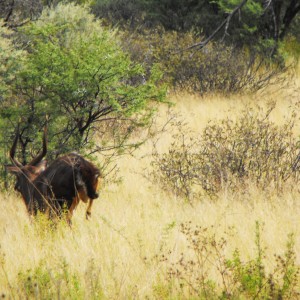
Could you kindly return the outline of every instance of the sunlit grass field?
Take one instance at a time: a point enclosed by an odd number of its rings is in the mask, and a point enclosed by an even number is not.
[[[102,187],[99,199],[95,200],[91,220],[85,220],[85,206],[82,202],[74,215],[72,229],[62,222],[54,227],[41,217],[33,222],[29,219],[20,196],[11,191],[0,193],[0,296],[10,299],[115,299],[216,299],[216,294],[211,295],[209,290],[224,291],[223,298],[246,299],[247,295],[242,298],[230,294],[238,283],[230,276],[224,280],[224,273],[230,273],[230,268],[222,273],[221,263],[227,259],[232,261],[236,250],[244,263],[255,260],[261,253],[265,271],[276,275],[276,255],[284,256],[288,248],[289,235],[293,234],[293,249],[295,256],[295,267],[300,264],[300,187],[287,186],[281,194],[270,191],[264,191],[251,184],[244,190],[229,191],[225,189],[218,195],[217,199],[203,198],[191,204],[154,184],[147,179],[146,175],[151,169],[152,140],[146,143],[131,156],[122,156],[118,163],[122,180],[120,184],[107,184]],[[186,122],[193,132],[199,132],[212,120],[220,120],[228,117],[234,120],[242,111],[251,107],[258,109],[267,109],[271,102],[277,103],[270,117],[276,124],[280,124],[299,108],[300,80],[296,81],[285,89],[273,88],[258,95],[226,96],[169,95],[169,98],[175,105],[170,109]],[[191,229],[193,240],[196,227],[205,241],[199,242],[205,255],[194,269],[182,261],[178,263],[183,255],[185,262],[194,257],[194,251],[189,240],[189,234],[182,230],[182,224]],[[172,135],[172,126],[167,126],[162,134],[153,138],[158,140],[157,146],[159,151],[167,151]],[[161,107],[158,112],[157,127],[164,125],[167,115],[167,107]],[[207,276],[207,281],[193,278],[195,271]],[[171,277],[170,272],[177,268],[184,275]],[[300,124],[296,124],[295,135],[300,137]],[[290,300],[297,295],[291,293]],[[254,299],[249,292],[248,299]],[[293,288],[300,291],[299,285]]]

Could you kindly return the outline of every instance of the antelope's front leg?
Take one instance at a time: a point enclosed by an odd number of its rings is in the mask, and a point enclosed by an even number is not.
[[[91,210],[93,202],[93,199],[89,199],[88,208],[87,206],[86,215],[86,219],[88,220],[91,216]]]

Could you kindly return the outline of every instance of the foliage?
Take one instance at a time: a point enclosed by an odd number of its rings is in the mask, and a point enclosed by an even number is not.
[[[1,20],[0,25],[0,38],[1,36],[0,43],[0,104],[2,105],[4,97],[8,95],[11,92],[9,87],[16,78],[17,71],[20,70],[25,52],[20,50],[16,50],[12,40],[10,37],[12,36],[13,32],[7,28],[3,27],[3,23]]]
[[[206,32],[207,27],[211,26],[212,19],[214,18],[216,6],[213,1],[206,1],[202,0],[194,1],[187,1],[183,2],[179,0],[161,0],[163,1],[155,0],[146,1],[144,8],[147,15],[146,20],[154,26],[159,24],[163,26],[167,30],[172,30],[180,32],[185,32],[194,29],[198,32],[204,31]]]
[[[15,100],[12,94],[11,85],[15,82],[18,72],[21,70],[23,62],[26,56],[25,52],[21,50],[17,50],[11,38],[13,32],[7,28],[3,26],[3,22],[1,20],[0,25],[0,133],[0,146],[1,150],[0,155],[0,178],[2,178],[7,174],[5,174],[3,165],[6,161],[5,160],[7,149],[6,144],[9,137],[8,127],[13,124],[8,124],[5,118],[5,111],[3,108],[8,104],[15,107],[14,100]]]
[[[15,125],[19,120],[21,124],[21,142],[23,157],[23,161],[28,159],[31,141],[36,141],[40,146],[40,139],[36,139],[37,133],[45,122],[45,115],[49,116],[49,127],[50,153],[54,156],[70,150],[80,150],[84,146],[86,150],[93,151],[115,148],[121,151],[128,145],[128,139],[135,129],[146,125],[153,111],[156,102],[163,101],[165,92],[159,85],[160,74],[156,67],[151,68],[148,78],[144,79],[144,69],[140,64],[132,62],[129,57],[121,48],[116,31],[102,27],[85,8],[71,4],[58,4],[55,8],[44,10],[39,20],[22,28],[21,33],[21,38],[27,50],[27,59],[23,62],[21,70],[10,88],[16,100],[13,105],[8,97],[5,102],[2,111],[2,118],[9,120]],[[96,132],[99,136],[100,145],[92,145],[91,138]]]
[[[195,32],[197,37],[192,44],[197,40],[209,37],[223,21],[243,0],[220,0],[210,1],[200,0],[183,2],[178,0],[140,0],[136,1],[130,0],[70,0],[66,1],[58,0],[37,0],[15,1],[3,0],[0,5],[0,17],[4,18],[7,25],[13,27],[19,27],[31,20],[38,19],[44,7],[54,7],[61,3],[75,3],[90,8],[97,18],[103,19],[105,23],[134,31],[141,28],[151,28],[162,27],[167,31],[180,33]],[[286,37],[299,39],[299,15],[300,7],[298,2],[293,0],[278,1],[274,0],[267,1],[253,0],[248,0],[215,35],[215,39],[219,42],[225,42],[227,46],[250,49],[252,55],[261,55],[267,57],[271,56],[273,61],[282,62],[281,53],[277,51],[279,43],[283,41]]]
[[[41,261],[39,265],[33,269],[27,270],[18,274],[18,292],[19,296],[31,299],[31,298],[42,299],[54,299],[58,298],[69,299],[84,299],[88,297],[90,299],[99,299],[103,298],[103,292],[96,277],[94,277],[95,267],[93,263],[89,266],[89,270],[87,270],[86,277],[87,282],[91,281],[92,285],[90,288],[88,284],[84,287],[84,283],[80,275],[70,270],[70,268],[66,262],[62,261],[62,263],[55,268],[52,266],[48,267],[44,261]]]
[[[300,39],[298,39],[294,36],[288,36],[284,41],[279,44],[279,51],[286,61],[290,60],[294,60],[296,61],[296,65],[299,61],[300,57]]]
[[[168,256],[162,255],[160,261],[167,265],[167,273],[164,285],[160,282],[160,289],[154,288],[157,294],[162,294],[163,286],[167,287],[164,298],[175,297],[179,295],[184,299],[258,299],[296,299],[299,295],[298,287],[299,285],[299,265],[296,264],[296,255],[294,247],[294,239],[293,235],[289,235],[285,253],[281,256],[275,255],[277,258],[275,268],[267,273],[266,269],[266,265],[268,258],[265,257],[261,236],[262,232],[261,224],[256,221],[255,238],[255,256],[246,261],[242,260],[241,255],[238,249],[234,251],[232,259],[228,259],[226,253],[228,245],[228,239],[232,233],[233,228],[229,229],[222,237],[218,237],[214,232],[214,228],[209,228],[198,226],[194,226],[190,223],[183,223],[180,227],[181,233],[188,243],[189,252],[181,253],[180,259],[171,263],[172,251],[168,252]],[[216,270],[219,275],[219,283],[211,279],[210,275],[212,270]]]
[[[88,4],[91,0],[13,0],[15,1],[7,0],[1,0],[0,5],[0,18],[3,18],[5,25],[11,28],[16,28],[21,27],[29,22],[33,20],[37,20],[40,16],[42,12],[45,7],[54,7],[63,2],[63,3],[72,2],[76,4],[84,5]]]
[[[199,0],[195,1],[183,1],[166,0],[160,1],[156,0],[146,1],[142,0],[138,1],[124,0],[109,0],[105,1],[95,0],[92,6],[92,10],[98,17],[105,18],[113,24],[129,25],[130,30],[140,27],[153,28],[161,26],[167,31],[175,31],[179,33],[185,33],[191,31],[198,33],[198,40],[204,35],[204,39],[211,35],[222,22],[242,1],[234,0],[227,1],[222,0],[210,1]],[[222,29],[217,32],[216,39],[219,41],[225,41],[229,46],[238,47],[240,50],[246,46],[254,55],[259,54],[265,56],[272,56],[276,61],[281,59],[277,52],[278,41],[284,39],[289,33],[296,37],[299,33],[299,29],[296,25],[299,19],[299,6],[296,1],[291,0],[277,1],[273,0],[265,2],[257,0],[248,0],[236,14],[232,16]]]
[[[129,0],[107,0],[103,1],[96,0],[92,2],[91,7],[91,11],[98,17],[96,18],[104,19],[110,24],[114,25],[119,24],[117,25],[123,27],[129,26],[134,28],[140,24],[143,18],[143,1]]]
[[[148,28],[162,27],[168,31],[172,31],[185,32],[197,27],[201,30],[205,30],[212,24],[211,21],[214,17],[214,9],[218,7],[216,4],[203,0],[182,2],[177,0],[152,0],[148,1],[142,0],[137,1],[129,0],[108,0],[104,1],[100,0],[94,0],[92,6],[92,10],[95,15],[100,18],[104,18],[113,24],[117,24],[124,27],[129,26],[131,29],[135,29],[139,27]]]
[[[3,18],[4,22],[4,26],[12,28],[16,28],[20,27],[29,22],[38,18],[43,10],[43,5],[42,0],[16,0],[12,1],[8,0],[2,0],[0,3],[0,18]]]
[[[253,0],[248,0],[245,4],[242,9],[243,16],[238,18],[240,18],[240,22],[239,26],[236,21],[232,27],[227,29],[229,34],[234,34],[235,37],[240,36],[244,38],[250,38],[251,40],[251,35],[257,32],[259,24],[259,19],[262,14],[263,16],[264,10],[263,3],[259,1]],[[218,0],[215,2],[219,5],[220,10],[226,14],[230,13],[241,1],[233,0],[226,1],[222,0]],[[235,28],[234,25],[238,25]],[[233,37],[228,37],[231,38]]]
[[[225,28],[224,37],[232,43],[232,42],[237,45],[248,45],[252,51],[263,53],[268,56],[272,56],[275,59],[281,59],[280,53],[278,51],[279,41],[283,41],[288,34],[297,35],[299,34],[299,29],[295,29],[292,24],[298,24],[300,7],[298,2],[291,0],[262,2],[257,0],[248,0],[245,4],[240,12],[230,20],[230,24]],[[219,6],[221,12],[225,13],[229,13],[233,8],[237,6],[240,1],[232,0],[227,1],[221,0],[217,0],[216,2]]]
[[[133,60],[137,60],[148,68],[157,63],[161,65],[164,72],[164,79],[174,90],[179,91],[185,90],[189,92],[202,94],[211,93],[237,93],[256,92],[275,82],[280,85],[286,83],[283,74],[287,77],[286,69],[282,64],[273,62],[266,58],[245,50],[239,50],[221,43],[212,43],[201,51],[195,51],[192,53],[186,50],[193,42],[196,37],[192,32],[182,34],[174,32],[167,32],[160,28],[154,30],[146,30],[138,31],[133,34],[129,32],[125,32],[122,37],[123,41],[123,46],[131,55]]]
[[[289,181],[297,185],[300,179],[300,164],[299,141],[293,136],[294,121],[293,117],[280,126],[274,125],[269,118],[272,108],[265,112],[256,112],[251,109],[245,112],[235,121],[228,119],[223,120],[218,123],[212,123],[206,126],[199,138],[194,138],[188,135],[187,130],[182,128],[179,132],[174,135],[174,139],[167,153],[160,154],[155,151],[152,164],[154,168],[152,175],[153,179],[163,187],[185,197],[190,200],[203,191],[213,196],[224,187],[235,189],[243,186],[250,180],[264,189],[270,187],[275,188],[278,192]]]
[[[193,29],[198,32],[204,32],[205,35],[209,35],[213,26],[220,20],[222,20],[223,16],[218,16],[219,12],[219,5],[214,1],[203,1],[205,0],[187,1],[183,2],[178,0],[152,0],[148,1],[142,0],[135,1],[129,0],[108,0],[104,1],[100,0],[95,0],[92,4],[92,10],[95,15],[99,17],[108,19],[110,23],[115,24],[128,25],[132,28],[140,27],[140,26],[148,28],[163,27],[166,31],[187,32]]]

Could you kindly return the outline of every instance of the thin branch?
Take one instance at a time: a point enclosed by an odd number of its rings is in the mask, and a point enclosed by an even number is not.
[[[207,45],[225,25],[225,35],[227,32],[227,30],[229,26],[229,24],[233,16],[245,5],[248,0],[243,0],[238,6],[233,9],[231,13],[229,13],[227,17],[214,31],[208,38],[187,48],[184,50],[188,50],[198,47],[201,49]]]
[[[14,9],[15,3],[15,2],[16,1],[12,0],[12,2],[11,2],[9,10],[4,20],[4,23],[7,24],[9,20],[12,15]]]

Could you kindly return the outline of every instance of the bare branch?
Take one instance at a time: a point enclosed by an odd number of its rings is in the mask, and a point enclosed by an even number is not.
[[[4,20],[4,23],[7,24],[13,12],[15,4],[15,1],[13,0],[12,1],[10,5],[10,7],[6,16]]]
[[[224,34],[226,35],[229,24],[233,16],[245,5],[248,0],[243,0],[238,6],[233,9],[231,13],[229,13],[227,17],[214,31],[208,38],[185,49],[185,50],[189,50],[194,48],[199,47],[199,49],[201,49],[207,45],[215,36],[225,25],[225,32]]]

